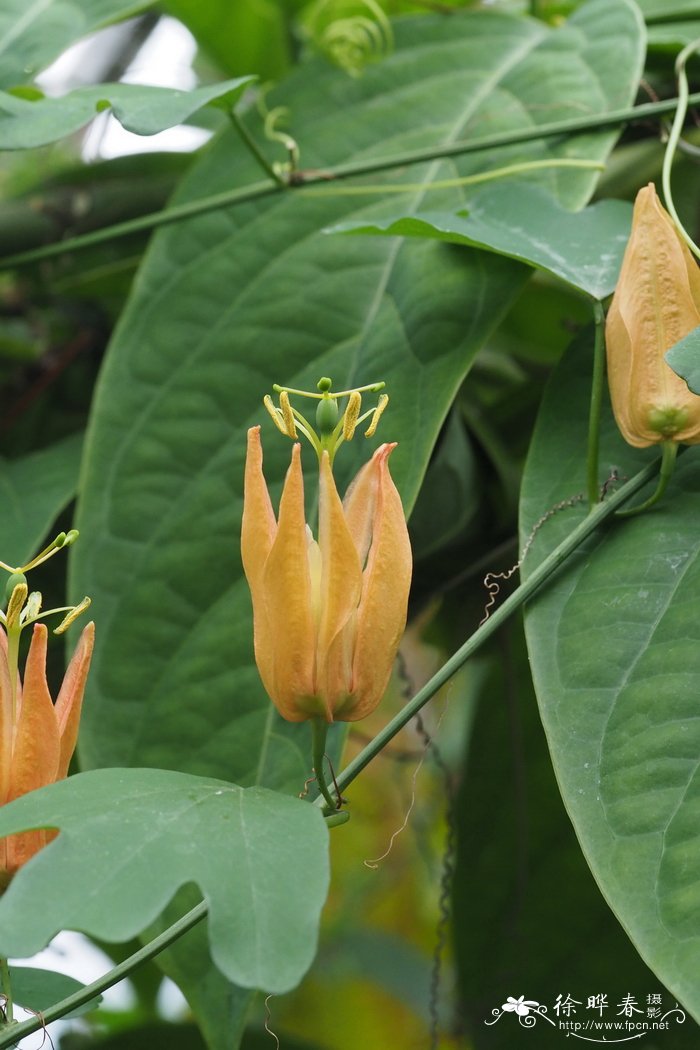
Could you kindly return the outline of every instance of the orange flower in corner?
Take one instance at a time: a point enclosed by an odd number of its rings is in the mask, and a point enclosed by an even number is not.
[[[62,633],[90,603],[86,598],[77,606],[41,612],[41,595],[37,592],[29,593],[24,573],[74,541],[78,533],[74,531],[67,535],[62,533],[45,551],[23,568],[13,569],[0,561],[1,567],[12,573],[8,586],[7,610],[0,613],[0,710],[0,806],[30,792],[65,778],[76,745],[84,690],[94,644],[94,622],[85,627],[66,672],[54,706],[46,680],[47,627],[35,621],[56,611],[67,613],[54,633]],[[5,888],[16,871],[55,836],[51,829],[23,832],[0,840],[0,893]],[[19,640],[22,628],[34,624],[22,682],[18,670]]]
[[[264,686],[281,714],[291,722],[311,719],[354,721],[366,716],[378,705],[386,689],[405,624],[412,563],[408,534],[400,497],[389,473],[388,458],[395,445],[383,444],[359,472],[341,503],[330,468],[337,444],[351,436],[359,421],[359,401],[351,396],[344,416],[337,421],[337,410],[322,393],[317,417],[320,435],[282,398],[276,422],[291,437],[301,428],[319,453],[319,524],[317,541],[306,523],[299,443],[294,446],[276,520],[262,470],[262,451],[259,426],[248,431],[242,542],[243,563],[253,599],[255,657]],[[386,399],[373,411],[372,432]]]

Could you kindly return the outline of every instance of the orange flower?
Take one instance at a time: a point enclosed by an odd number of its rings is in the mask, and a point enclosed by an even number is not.
[[[35,624],[26,663],[23,685],[17,680],[13,691],[8,660],[8,644],[6,632],[0,628],[0,804],[5,804],[31,791],[65,778],[77,739],[83,694],[94,642],[94,624],[90,623],[85,627],[66,673],[54,707],[46,681],[47,628],[42,624]],[[50,829],[22,833],[0,840],[0,887],[6,885],[14,873],[55,835]]]
[[[326,722],[359,720],[375,709],[384,694],[405,624],[412,558],[401,499],[390,476],[387,460],[395,444],[383,444],[355,477],[342,503],[336,490],[327,450],[320,455],[318,543],[306,524],[299,443],[294,446],[276,521],[262,470],[260,427],[248,430],[242,541],[243,565],[253,597],[255,659],[265,688],[283,717],[296,723],[320,715]]]
[[[609,384],[615,418],[625,440],[636,448],[664,442],[700,443],[700,400],[664,360],[664,353],[700,324],[700,270],[668,214],[659,201],[652,183],[638,192],[635,203],[631,236],[626,249],[619,279],[606,321],[606,336]]]

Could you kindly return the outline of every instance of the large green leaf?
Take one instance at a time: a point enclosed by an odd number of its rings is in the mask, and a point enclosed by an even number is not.
[[[649,993],[661,994],[662,1012],[675,1006],[675,1000],[643,963],[599,893],[562,806],[535,701],[521,627],[518,622],[501,631],[488,657],[491,671],[484,679],[469,749],[467,768],[455,809],[458,831],[457,863],[454,880],[454,938],[463,1007],[471,1044],[476,1050],[552,1050],[565,1046],[566,1030],[557,1027],[556,998],[568,994],[578,1002],[574,1019],[583,1024],[592,1020],[616,1021],[623,996],[632,993],[643,1010]],[[503,1010],[496,1021],[493,1015],[511,995],[542,1003],[555,1026],[534,1017],[536,1034],[520,1026],[517,1015]],[[696,1048],[699,1032],[691,1020],[673,1025],[674,1036],[663,1033],[676,1050]],[[590,1009],[588,997],[600,993],[608,998],[601,1013]]]
[[[526,619],[528,645],[539,704],[560,789],[585,854],[602,891],[647,964],[698,1020],[700,1015],[700,840],[698,836],[698,763],[700,756],[697,703],[700,681],[698,630],[700,619],[700,540],[697,524],[700,507],[700,459],[694,449],[682,457],[663,503],[639,517],[610,523],[529,606]],[[543,513],[584,489],[587,402],[590,379],[590,340],[583,339],[562,361],[544,402],[528,460],[521,503],[523,539]],[[628,476],[655,451],[628,449],[609,418],[604,429],[601,479],[614,470]],[[576,524],[584,510],[569,508],[553,516],[539,531],[524,566],[524,576]]]
[[[195,882],[207,902],[211,956],[225,976],[245,987],[280,993],[296,986],[314,957],[319,915],[328,889],[327,829],[318,807],[260,788],[242,789],[236,785],[169,771],[145,770],[93,770],[26,795],[0,809],[0,837],[28,828],[58,827],[61,834],[16,874],[0,902],[0,951],[3,956],[28,956],[43,948],[59,929],[77,929],[106,941],[125,941],[144,929],[165,907],[179,887]]]
[[[153,0],[29,0],[2,0],[0,7],[0,87],[11,87],[31,79],[71,44],[81,37],[111,22],[125,18],[152,5]]]
[[[661,22],[650,26],[648,32],[648,46],[650,50],[669,51],[677,51],[686,45],[700,38],[700,19],[674,22]],[[700,4],[696,13],[700,14]],[[677,169],[675,175],[677,180],[678,176]]]
[[[700,0],[637,0],[640,9],[645,18],[652,20],[658,20],[696,16],[700,15]]]
[[[153,765],[299,791],[309,769],[307,727],[282,723],[265,697],[253,662],[249,599],[238,554],[245,430],[263,417],[260,401],[276,381],[307,388],[323,374],[344,385],[386,379],[392,400],[376,440],[400,439],[391,463],[407,508],[411,506],[448,407],[479,346],[520,289],[528,271],[510,260],[441,244],[325,237],[323,228],[357,213],[358,201],[331,185],[320,194],[302,189],[193,219],[156,235],[108,354],[94,408],[78,525],[90,537],[72,563],[72,588],[93,597],[99,636],[80,746],[83,765]],[[302,164],[311,169],[538,123],[629,104],[640,70],[643,34],[636,9],[626,0],[592,0],[569,25],[554,32],[539,22],[483,13],[401,20],[396,26],[396,52],[355,81],[317,60],[298,70],[268,101],[291,109],[290,129],[301,144]],[[425,205],[431,181],[525,158],[572,155],[602,158],[615,138],[610,132],[555,142],[536,142],[476,156],[414,166],[401,177],[424,188],[409,195],[415,208]],[[187,178],[177,199],[189,200],[259,180],[259,170],[233,133],[215,141]],[[568,208],[584,204],[596,179],[591,171],[553,171],[539,177]],[[290,449],[269,423],[265,436],[266,471],[276,500]],[[359,437],[337,459],[341,488],[369,451]],[[436,207],[454,208],[464,201],[459,190],[429,194]],[[375,204],[375,216],[396,207],[393,199]],[[556,80],[559,92],[554,103],[549,85]]]
[[[539,186],[516,183],[490,185],[471,196],[466,210],[454,214],[448,213],[421,212],[411,217],[393,216],[371,224],[358,219],[332,228],[329,232],[365,233],[433,238],[451,243],[483,247],[542,269],[596,299],[603,299],[614,291],[631,227],[632,207],[628,202],[613,200],[600,201],[578,213],[572,213],[561,207],[557,200]]]
[[[76,495],[84,434],[78,433],[48,447],[11,460],[0,458],[0,489],[3,511],[0,521],[0,559],[11,565],[24,565],[36,553],[49,528],[66,506]]]
[[[152,135],[183,122],[206,105],[232,106],[255,77],[248,76],[186,91],[167,88],[121,83],[83,87],[57,98],[45,97],[34,101],[0,92],[0,149],[24,149],[47,145],[80,129],[99,112],[109,109],[125,129],[139,135]]]
[[[264,79],[277,79],[288,67],[291,51],[291,36],[285,8],[292,7],[291,3],[278,0],[239,0],[232,4],[229,0],[207,0],[207,4],[195,0],[166,0],[165,7],[188,27],[204,50],[231,76],[254,72]]]

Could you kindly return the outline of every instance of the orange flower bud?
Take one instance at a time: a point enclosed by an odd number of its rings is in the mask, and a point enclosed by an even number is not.
[[[407,528],[399,495],[390,476],[387,460],[395,444],[383,444],[355,477],[342,503],[336,488],[327,451],[321,454],[319,484],[319,533],[317,542],[305,522],[303,481],[298,443],[294,447],[276,521],[262,470],[260,427],[248,430],[242,539],[243,564],[253,598],[255,659],[266,690],[283,717],[296,723],[319,715],[327,721],[356,721],[373,711],[384,695],[405,623],[412,562]]]
[[[31,791],[65,778],[77,739],[83,694],[94,642],[94,624],[90,623],[85,628],[66,672],[55,706],[52,701],[46,679],[47,628],[42,624],[35,624],[26,663],[23,686],[18,679],[13,696],[8,658],[7,635],[0,627],[0,804],[5,804]],[[51,829],[20,833],[0,840],[0,889],[8,883],[13,874],[56,834]]]
[[[634,208],[632,230],[623,260],[620,276],[607,317],[606,334],[609,385],[615,418],[626,441],[637,448],[668,441],[691,444],[700,443],[700,400],[664,361],[664,355],[672,346],[700,324],[700,270],[651,184],[638,192]]]

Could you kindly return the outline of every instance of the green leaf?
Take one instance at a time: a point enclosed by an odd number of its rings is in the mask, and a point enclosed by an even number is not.
[[[11,565],[24,565],[38,550],[50,527],[60,513],[76,495],[79,470],[83,446],[83,433],[78,433],[44,449],[13,459],[0,458],[0,492],[2,496],[3,513],[0,517],[0,559]]]
[[[195,0],[166,0],[165,8],[185,24],[196,38],[199,44],[229,76],[255,72],[264,80],[277,79],[285,72],[289,64],[292,35],[285,16],[285,7],[289,5],[279,0],[262,3],[257,0],[209,0],[206,4]]]
[[[193,1015],[198,1019],[199,1028],[209,1047],[233,1048],[238,1046],[256,993],[231,983],[212,963],[209,942],[207,917],[157,957],[157,966],[183,990]],[[181,888],[154,926],[145,931],[141,939],[145,941],[159,934],[201,901],[201,895],[194,885]]]
[[[12,87],[34,77],[70,45],[81,37],[110,23],[130,16],[152,5],[153,0],[29,0],[2,0],[0,11],[0,87]]]
[[[521,1032],[516,1015],[505,1013],[494,1023],[492,1011],[501,1007],[508,995],[521,995],[545,1005],[556,1022],[555,997],[569,993],[579,1004],[576,1020],[601,1019],[601,1015],[587,1009],[587,996],[603,992],[609,1004],[602,1014],[603,1021],[618,1020],[619,1003],[625,994],[634,994],[640,1007],[645,1007],[648,993],[659,992],[666,1009],[674,1006],[674,1000],[649,971],[610,912],[584,860],[559,795],[536,705],[520,623],[513,623],[500,632],[489,652],[472,666],[472,676],[485,664],[490,673],[484,676],[462,787],[454,808],[459,832],[454,886],[454,935],[460,990],[472,1046],[477,1050],[528,1050],[536,1039],[537,1050],[556,1050],[565,1045],[566,1032],[538,1020],[536,1034]],[[697,1046],[697,1028],[690,1019],[681,1026],[674,1024],[673,1049],[691,1050]]]
[[[186,91],[167,88],[130,84],[104,84],[79,88],[59,98],[44,98],[34,101],[0,92],[0,139],[4,149],[24,149],[47,145],[79,130],[99,113],[109,108],[126,130],[141,135],[152,135],[183,122],[206,105],[232,106],[255,77],[248,76]]]
[[[429,466],[410,520],[410,533],[412,550],[416,561],[429,555],[464,534],[478,513],[480,506],[475,456],[459,415],[454,410],[449,416],[435,455]]]
[[[0,901],[0,955],[28,956],[43,948],[57,931],[68,927],[107,941],[123,942],[140,932],[160,914],[179,887],[195,882],[207,902],[211,955],[218,968],[234,983],[281,994],[296,986],[314,957],[319,917],[328,889],[327,827],[317,806],[259,788],[246,789],[227,783],[164,770],[93,770],[26,795],[0,809],[0,837],[28,828],[60,827],[60,835],[21,869]]]
[[[527,640],[539,705],[559,786],[586,858],[603,893],[643,959],[695,1018],[700,1020],[700,992],[696,978],[700,965],[700,841],[697,836],[699,731],[696,707],[700,683],[698,648],[700,545],[697,522],[700,511],[700,459],[693,449],[681,457],[664,500],[649,513],[608,524],[528,607],[526,621]],[[542,514],[585,489],[585,452],[592,339],[587,337],[575,345],[559,366],[543,404],[526,468],[521,505],[523,543]],[[629,476],[658,451],[627,448],[609,416],[603,431],[601,481],[615,472]],[[525,577],[580,519],[584,510],[570,507],[554,515],[539,529],[523,568]]]
[[[95,1032],[93,1038],[85,1037],[81,1033],[79,1042],[67,1042],[65,1037],[62,1041],[62,1049],[69,1050],[154,1050],[154,1048],[167,1048],[167,1050],[205,1050],[206,1045],[197,1026],[191,1021],[175,1023],[157,1020],[125,1026],[105,1036],[100,1032]]]
[[[664,22],[651,25],[648,31],[648,44],[649,50],[667,51],[676,52],[686,45],[700,38],[700,20],[690,20],[677,22]],[[700,16],[700,4],[696,10]]]
[[[665,359],[669,365],[680,377],[684,379],[693,393],[700,394],[700,326],[698,326],[665,353]]]
[[[12,965],[10,969],[12,994],[15,1003],[35,1013],[40,1013],[53,1004],[79,991],[85,986],[79,981],[64,974],[39,968]],[[102,1000],[102,996],[98,995],[86,1003],[67,1014],[66,1017],[78,1016],[97,1008]]]
[[[148,764],[300,792],[309,770],[309,727],[282,722],[263,691],[253,660],[250,603],[238,552],[246,428],[265,419],[261,400],[275,382],[309,388],[324,374],[343,384],[385,379],[392,399],[375,441],[399,439],[391,467],[410,510],[448,408],[476,353],[526,279],[527,270],[509,259],[440,244],[326,237],[321,230],[358,212],[357,200],[331,184],[320,193],[300,189],[189,220],[155,236],[106,359],[91,422],[78,527],[92,539],[72,558],[72,590],[91,594],[99,632],[79,749],[84,766]],[[625,0],[593,0],[565,28],[551,32],[543,23],[481,12],[450,19],[428,16],[397,21],[395,53],[354,80],[317,59],[300,69],[270,96],[269,105],[290,108],[289,130],[302,145],[301,165],[312,169],[527,126],[589,111],[617,108],[632,100],[641,66],[642,31],[637,10]],[[615,136],[606,132],[557,142],[545,141],[412,167],[402,177],[425,188],[411,195],[416,209],[423,206],[433,181],[526,159],[567,154],[603,159]],[[216,140],[189,172],[176,199],[183,202],[259,181],[258,166],[232,131]],[[557,171],[538,176],[569,207],[581,207],[593,190],[595,175],[591,171]],[[288,464],[290,447],[267,423],[264,466],[275,502]],[[359,435],[336,459],[341,490],[373,446]],[[459,191],[436,191],[436,207],[455,208],[465,201]],[[550,78],[561,84],[556,103],[551,102]],[[396,208],[393,198],[378,204],[378,214]],[[249,124],[259,143],[265,141],[259,122]],[[270,144],[269,157],[283,160],[283,153]],[[315,485],[308,449],[303,460]],[[199,970],[190,983],[206,982]]]
[[[374,223],[364,223],[361,219],[332,228],[327,232],[365,233],[433,238],[451,243],[485,248],[529,264],[553,275],[596,299],[603,299],[614,291],[631,227],[632,207],[628,202],[613,200],[601,201],[577,213],[565,210],[554,197],[539,186],[517,181],[493,185],[479,191],[469,198],[467,209],[456,213],[420,212],[412,216],[393,216]]]
[[[639,8],[646,19],[651,20],[663,20],[681,17],[700,16],[700,0],[637,0]]]

